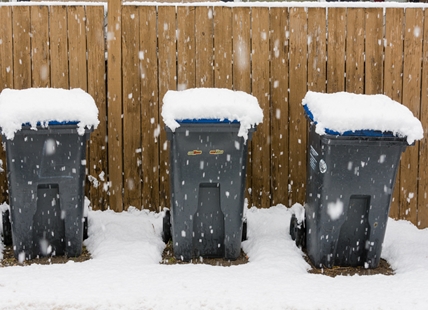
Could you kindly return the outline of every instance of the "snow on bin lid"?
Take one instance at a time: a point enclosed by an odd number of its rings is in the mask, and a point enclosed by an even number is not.
[[[98,109],[92,97],[83,90],[78,88],[69,90],[56,88],[31,88],[22,90],[4,89],[0,95],[0,126],[7,139],[13,139],[16,132],[22,129],[22,124],[29,123],[35,131],[38,124],[45,126],[51,121],[62,122],[77,122],[78,130],[79,135],[83,135],[85,131],[85,127],[89,128],[93,127],[96,128],[99,122],[98,117]]]
[[[237,136],[242,136],[246,141],[248,138],[248,130],[263,121],[263,112],[258,103],[257,98],[242,91],[233,91],[228,89],[210,88],[194,88],[181,91],[168,91],[163,98],[162,116],[166,125],[173,131],[181,125],[177,121],[189,119],[201,120],[202,119],[215,119],[222,120],[227,119],[230,121],[238,121],[241,125]]]
[[[367,95],[342,92],[327,94],[308,91],[306,95],[302,101],[302,105],[306,106],[313,115],[313,121],[316,122],[316,132],[321,135],[325,134],[327,129],[342,134],[347,131],[371,130],[385,132],[391,132],[395,135],[401,137],[407,137],[407,142],[411,144],[416,140],[423,139],[423,129],[420,122],[408,108],[384,95]]]

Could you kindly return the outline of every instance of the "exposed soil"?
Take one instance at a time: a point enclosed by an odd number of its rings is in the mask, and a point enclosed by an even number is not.
[[[78,257],[54,256],[45,257],[41,257],[29,260],[26,260],[21,263],[15,258],[12,246],[6,246],[3,252],[3,260],[0,261],[0,267],[19,266],[26,266],[34,264],[48,265],[53,264],[64,264],[70,261],[78,262],[82,262],[91,259],[90,254],[84,246],[82,249],[82,254]]]
[[[387,275],[394,275],[394,272],[386,260],[381,259],[379,264],[377,268],[372,269],[368,269],[362,266],[352,267],[343,267],[335,266],[332,268],[315,268],[314,266],[306,254],[304,256],[305,261],[313,268],[308,273],[317,274],[322,274],[327,276],[334,277],[341,275],[343,276],[362,275],[374,275],[378,274]]]
[[[188,262],[177,259],[174,257],[172,243],[173,242],[169,241],[166,246],[163,252],[162,256],[162,260],[161,264],[171,265],[172,264],[205,264],[215,266],[229,266],[245,264],[248,262],[248,258],[245,253],[241,249],[241,254],[238,259],[233,261],[220,258],[195,258]]]

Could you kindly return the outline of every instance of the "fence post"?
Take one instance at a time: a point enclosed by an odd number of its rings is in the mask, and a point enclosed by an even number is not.
[[[123,211],[123,200],[122,196],[123,188],[122,165],[123,167],[122,140],[122,92],[121,51],[121,43],[122,29],[121,20],[122,0],[108,0],[107,40],[107,51],[108,55],[107,60],[107,99],[108,121],[108,178],[110,183],[109,191],[110,195],[109,200],[109,208],[115,211]]]

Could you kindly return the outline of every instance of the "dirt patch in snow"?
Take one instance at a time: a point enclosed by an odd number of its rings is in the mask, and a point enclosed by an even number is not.
[[[248,262],[248,258],[245,253],[241,250],[240,256],[235,260],[228,260],[221,258],[195,258],[188,262],[180,260],[175,258],[173,251],[172,243],[173,242],[169,241],[166,246],[163,252],[162,256],[162,260],[161,264],[171,265],[172,264],[205,264],[215,266],[229,266],[245,264]]]
[[[304,255],[304,258],[308,264],[312,267],[309,273],[316,274],[320,274],[332,277],[340,276],[365,275],[375,275],[379,274],[386,275],[394,275],[394,271],[385,259],[381,259],[377,268],[372,269],[368,269],[363,266],[347,267],[333,266],[333,268],[315,268],[315,267],[310,260],[307,255]]]
[[[13,246],[6,246],[3,252],[3,260],[0,261],[0,267],[19,266],[26,266],[34,264],[46,265],[55,264],[64,264],[69,261],[80,262],[86,261],[90,259],[90,254],[84,246],[82,249],[82,253],[80,256],[76,257],[57,256],[41,257],[29,260],[26,260],[21,263],[14,257]]]

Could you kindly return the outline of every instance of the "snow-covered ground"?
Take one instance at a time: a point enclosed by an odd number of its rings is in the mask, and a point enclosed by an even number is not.
[[[376,275],[370,276],[339,276],[334,278],[307,273],[309,266],[302,257],[303,253],[295,246],[288,233],[291,211],[281,204],[267,209],[252,208],[247,211],[248,227],[248,240],[241,244],[249,259],[249,264],[227,267],[204,265],[159,265],[164,244],[161,239],[162,214],[132,209],[122,213],[89,211],[89,238],[84,242],[94,259],[80,263],[69,262],[63,265],[37,265],[0,268],[0,309],[428,309],[428,229],[420,230],[408,222],[389,220],[382,256],[390,263],[395,272],[393,276]]]

